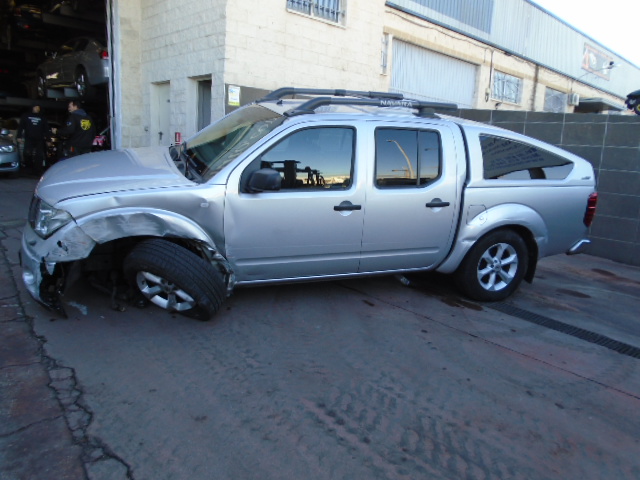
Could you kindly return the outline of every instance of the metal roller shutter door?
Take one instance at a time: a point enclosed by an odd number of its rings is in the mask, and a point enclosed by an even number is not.
[[[402,41],[394,40],[391,80],[391,91],[401,93],[410,98],[425,100],[456,103],[462,108],[472,108],[474,103],[477,69],[476,65],[419,47]]]

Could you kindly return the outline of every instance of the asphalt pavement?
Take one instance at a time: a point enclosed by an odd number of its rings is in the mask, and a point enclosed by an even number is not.
[[[9,235],[16,236],[26,221],[26,213],[37,179],[32,177],[0,178],[0,332],[0,477],[4,480],[58,479],[73,480],[86,478],[81,449],[74,439],[63,404],[70,393],[68,372],[58,367],[55,360],[47,356],[43,348],[44,340],[35,333],[32,319],[26,315],[17,283],[21,280],[14,277],[12,266],[16,260],[15,243],[10,252],[6,244]]]
[[[0,178],[0,392],[0,478],[4,480],[127,479],[138,478],[131,466],[108,446],[97,441],[87,432],[94,419],[92,410],[83,400],[75,369],[54,358],[47,348],[47,338],[41,326],[54,321],[53,315],[33,304],[20,284],[18,258],[20,234],[37,179],[28,177]],[[493,305],[481,305],[467,301],[455,294],[447,279],[439,276],[411,276],[402,280],[413,290],[437,299],[444,316],[463,308],[469,311],[482,311],[483,317],[507,315],[615,353],[620,356],[640,360],[640,322],[637,317],[640,297],[640,269],[588,255],[574,257],[558,256],[541,261],[535,281],[512,299]],[[548,363],[559,362],[568,370],[588,377],[594,366],[563,357],[561,346],[553,345],[555,357]],[[611,378],[608,387],[622,392],[636,403],[640,398],[640,382],[637,374],[625,377],[623,386]],[[523,337],[512,341],[521,343],[515,347],[524,351],[532,348]],[[351,290],[360,288],[357,283],[346,283]],[[365,286],[373,290],[378,287],[375,282]],[[481,325],[473,336],[483,334]],[[382,290],[376,293],[380,299],[386,293]],[[628,471],[638,472],[637,464]],[[545,341],[540,335],[535,342]]]

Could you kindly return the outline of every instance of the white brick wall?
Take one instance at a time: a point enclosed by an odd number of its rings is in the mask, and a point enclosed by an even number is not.
[[[226,18],[225,11],[227,0],[189,0],[188,5],[182,0],[119,0],[117,3],[122,63],[121,75],[122,105],[122,147],[152,145],[156,139],[153,125],[157,120],[157,110],[153,103],[152,89],[154,84],[170,82],[170,138],[178,130],[183,136],[194,133],[196,128],[195,109],[196,79],[212,78],[214,86],[214,110],[218,117],[223,111],[224,83],[223,79],[225,26]]]
[[[272,89],[285,86],[329,88],[372,89],[384,84],[380,77],[380,46],[383,22],[383,0],[349,0],[347,4],[347,19],[345,27],[286,10],[286,0],[236,2],[228,11],[229,22],[227,26],[228,60],[225,75],[225,82],[265,89]]]

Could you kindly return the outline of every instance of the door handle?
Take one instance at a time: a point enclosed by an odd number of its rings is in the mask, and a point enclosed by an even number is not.
[[[437,208],[450,206],[450,202],[446,202],[439,199],[435,199],[425,205],[428,208]]]
[[[361,205],[355,205],[351,204],[347,205],[342,205],[342,204],[333,207],[334,211],[346,211],[361,210]]]

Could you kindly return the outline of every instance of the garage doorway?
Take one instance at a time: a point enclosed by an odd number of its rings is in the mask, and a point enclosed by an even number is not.
[[[208,79],[209,80],[202,80],[197,82],[197,129],[198,131],[209,125],[211,122],[211,102],[212,80]]]

